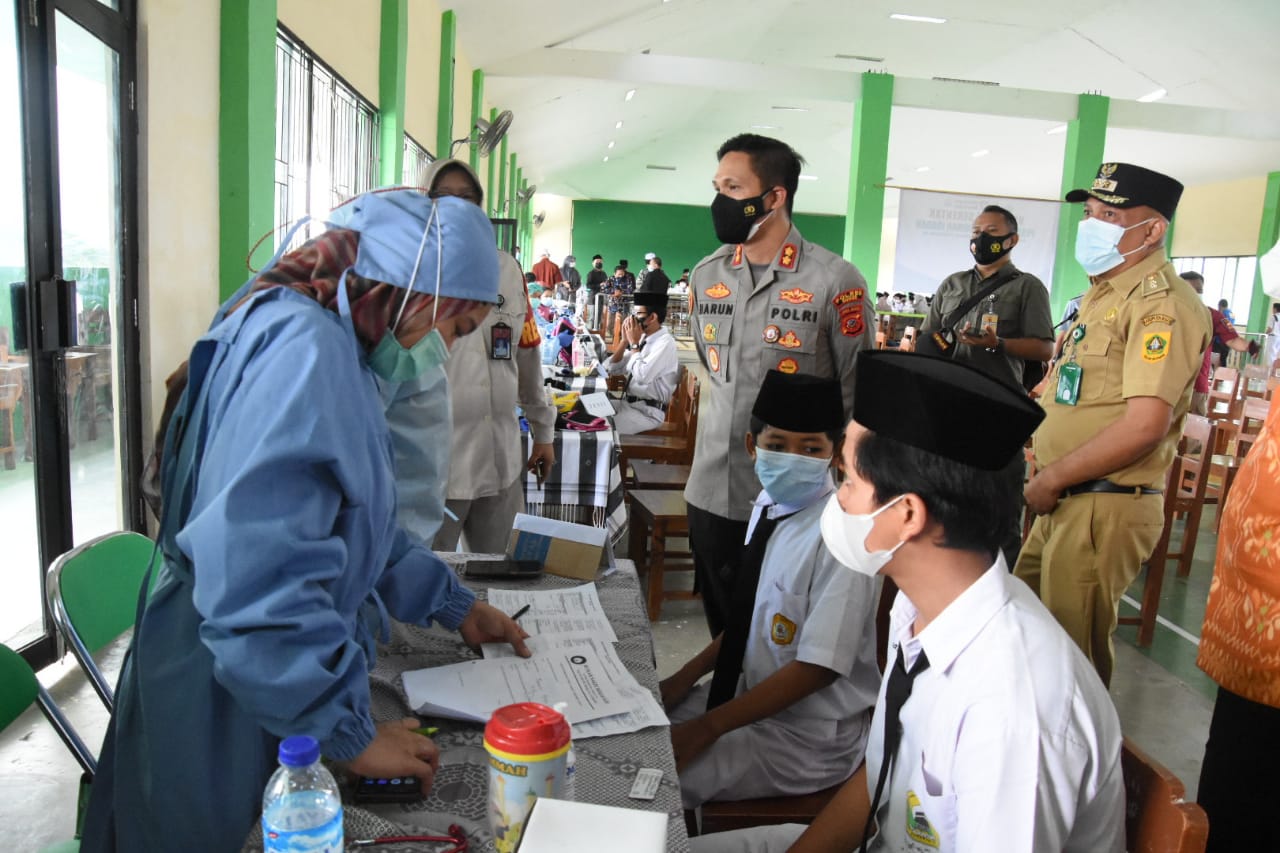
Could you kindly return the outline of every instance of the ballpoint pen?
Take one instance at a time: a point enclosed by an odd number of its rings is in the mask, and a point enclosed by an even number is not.
[[[521,616],[522,616],[531,609],[531,605],[528,604],[520,608],[516,613],[515,612],[512,616],[513,621],[518,621]]]

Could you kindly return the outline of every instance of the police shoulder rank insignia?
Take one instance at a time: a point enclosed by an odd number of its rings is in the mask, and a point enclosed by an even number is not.
[[[715,299],[722,299],[732,294],[731,289],[723,282],[717,282],[716,284],[706,289],[704,293],[708,298]]]
[[[731,261],[732,265],[736,267],[741,265],[743,252],[743,246],[739,243],[735,248]]]
[[[802,346],[802,342],[795,332],[789,330],[785,335],[778,339],[777,344],[785,348],[792,349],[798,348]]]
[[[798,372],[799,366],[797,361],[793,358],[783,358],[777,365],[776,369],[785,374],[793,374]]]
[[[1169,290],[1169,285],[1159,275],[1152,274],[1145,279],[1141,289],[1144,295],[1151,295],[1163,293]]]
[[[780,645],[789,645],[794,641],[796,630],[796,623],[779,613],[775,613],[772,618],[771,629],[771,638],[774,643]]]
[[[792,288],[779,292],[779,299],[794,305],[809,303],[813,303],[813,294],[800,288]]]
[[[833,298],[832,303],[838,310],[841,334],[852,337],[861,336],[865,327],[863,309],[864,290],[860,288],[852,288],[839,293]]]
[[[777,343],[781,335],[781,329],[776,325],[767,325],[763,331],[763,340],[767,343]]]
[[[709,369],[714,373],[719,373],[721,365],[719,350],[718,346],[709,346],[707,349],[707,361]]]
[[[782,247],[778,262],[778,266],[784,269],[792,270],[796,267],[797,251],[797,247],[791,243],[787,243]]]
[[[1163,360],[1168,354],[1170,347],[1170,332],[1151,332],[1143,335],[1143,359],[1148,362],[1157,362]]]
[[[716,343],[718,328],[714,323],[706,323],[703,328],[703,341],[709,343]]]
[[[923,809],[920,800],[913,790],[908,788],[906,802],[905,828],[908,836],[918,843],[934,848],[940,848],[940,839],[937,832],[933,827]]]

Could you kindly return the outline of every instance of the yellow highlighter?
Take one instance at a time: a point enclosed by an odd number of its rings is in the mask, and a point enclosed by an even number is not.
[[[433,736],[439,732],[439,727],[422,727],[414,730],[415,732],[428,737]]]

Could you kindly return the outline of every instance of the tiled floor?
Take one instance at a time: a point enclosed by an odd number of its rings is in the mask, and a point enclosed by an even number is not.
[[[1125,733],[1187,783],[1189,798],[1194,796],[1213,698],[1213,683],[1195,668],[1195,655],[1216,542],[1212,511],[1204,520],[1190,578],[1176,579],[1171,564],[1161,601],[1161,620],[1151,649],[1134,647],[1135,628],[1122,628],[1117,635],[1117,664],[1112,691]],[[30,711],[0,736],[0,851],[35,851],[45,844],[71,837],[79,769],[38,712]],[[660,676],[672,673],[709,641],[699,601],[665,603],[661,620],[654,625]],[[107,713],[68,658],[40,674],[87,742],[96,750],[106,729]],[[118,647],[107,656],[106,668],[113,673],[122,652]],[[671,585],[690,583],[689,573],[673,575]],[[1141,599],[1141,577],[1129,594],[1135,602]],[[692,354],[682,347],[682,361]]]

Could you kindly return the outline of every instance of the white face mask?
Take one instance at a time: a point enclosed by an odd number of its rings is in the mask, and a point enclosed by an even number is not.
[[[867,576],[875,576],[892,558],[905,541],[901,541],[890,550],[871,552],[866,548],[866,540],[872,531],[875,517],[902,499],[903,495],[898,496],[870,514],[849,514],[844,511],[838,501],[838,492],[831,494],[821,518],[820,527],[824,543],[835,558],[846,567]]]
[[[1126,256],[1142,250],[1143,246],[1122,254],[1118,249],[1119,243],[1127,231],[1154,221],[1154,216],[1126,228],[1116,223],[1109,223],[1093,217],[1082,220],[1078,225],[1075,249],[1075,258],[1088,275],[1100,275],[1122,264]]]

